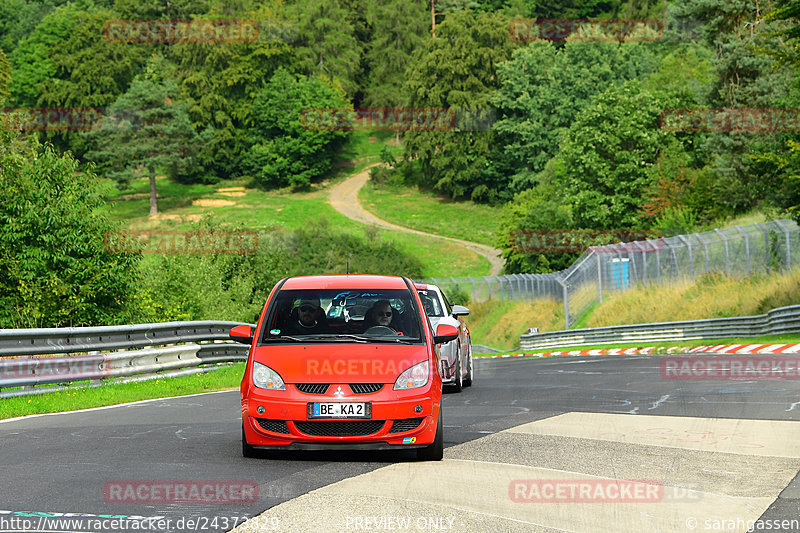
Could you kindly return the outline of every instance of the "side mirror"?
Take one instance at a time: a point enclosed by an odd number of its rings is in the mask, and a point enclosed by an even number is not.
[[[234,327],[230,330],[229,334],[229,338],[234,341],[240,343],[249,345],[252,344],[253,336],[253,331],[251,327],[247,325],[242,325]]]
[[[463,316],[467,316],[470,314],[470,310],[464,306],[458,305],[453,305],[452,310],[452,316],[457,317]]]
[[[451,325],[445,324],[439,324],[436,329],[436,333],[434,337],[434,344],[443,344],[451,341],[455,339],[459,336],[459,329]]]

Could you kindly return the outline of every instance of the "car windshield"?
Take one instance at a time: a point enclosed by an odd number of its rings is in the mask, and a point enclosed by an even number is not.
[[[426,313],[430,317],[443,317],[447,315],[438,294],[435,291],[422,289],[418,291]]]
[[[398,343],[421,342],[419,314],[412,303],[410,291],[400,289],[321,289],[317,290],[282,290],[277,294],[261,338],[261,343],[288,342],[307,342]]]

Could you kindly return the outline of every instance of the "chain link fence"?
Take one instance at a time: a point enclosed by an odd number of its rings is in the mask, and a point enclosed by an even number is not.
[[[469,295],[473,301],[553,299],[564,303],[565,329],[572,327],[593,306],[602,302],[605,295],[648,283],[665,284],[681,279],[694,279],[710,272],[717,272],[736,277],[783,271],[800,265],[800,229],[793,220],[783,219],[769,222],[708,231],[700,233],[590,247],[567,269],[552,274],[517,274],[498,276],[455,278],[427,278],[419,281],[436,284],[449,293],[461,293]]]

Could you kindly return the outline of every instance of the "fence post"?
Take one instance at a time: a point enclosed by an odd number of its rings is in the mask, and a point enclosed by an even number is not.
[[[729,247],[728,240],[724,233],[723,233],[718,229],[713,230],[723,239],[724,243],[725,252],[726,266],[726,275],[730,278],[730,266],[729,251]]]
[[[555,277],[556,281],[561,285],[562,289],[562,296],[564,305],[565,323],[565,329],[569,329],[570,325],[569,314],[569,309],[568,292],[566,280],[562,280],[558,277]]]
[[[471,277],[466,278],[469,279],[472,285],[472,301],[475,302],[476,300],[476,287],[475,280]]]
[[[705,273],[708,274],[709,272],[709,255],[708,244],[706,240],[702,238],[700,234],[696,233],[695,235],[698,239],[704,245],[705,257]]]
[[[634,241],[633,245],[634,244],[641,250],[643,277],[643,282],[647,284],[647,265],[646,248],[638,241]]]
[[[745,241],[746,263],[746,272],[749,277],[751,271],[750,262],[749,237],[747,233],[739,225],[735,225],[737,230],[744,235]]]
[[[769,238],[769,231],[763,227],[760,223],[753,224],[760,230],[761,230],[764,235],[765,239],[765,272],[768,273],[770,272],[770,261]]]
[[[597,258],[598,281],[599,297],[599,303],[603,303],[602,275],[602,264],[600,254],[593,251]]]
[[[791,269],[791,254],[790,233],[789,229],[779,220],[775,220],[776,224],[783,230],[785,234],[786,246],[786,260],[787,270]]]
[[[689,274],[689,280],[694,279],[693,272],[693,257],[691,245],[690,241],[683,235],[678,235],[678,238],[683,242],[684,242],[687,247],[689,260],[689,267],[690,265]]]

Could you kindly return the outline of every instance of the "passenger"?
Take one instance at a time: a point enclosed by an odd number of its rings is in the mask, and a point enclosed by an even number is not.
[[[290,318],[288,326],[288,334],[293,335],[314,334],[327,332],[327,321],[324,312],[321,307],[319,298],[313,297],[304,297],[295,302],[295,306],[290,313]]]
[[[364,322],[365,330],[377,326],[382,326],[391,328],[397,331],[401,329],[397,324],[396,318],[398,318],[397,313],[388,300],[379,300],[367,311]]]

